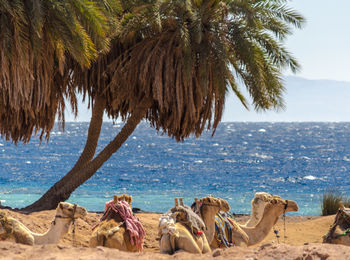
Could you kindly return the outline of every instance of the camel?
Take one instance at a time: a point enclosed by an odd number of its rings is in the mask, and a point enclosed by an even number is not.
[[[184,205],[182,198],[180,198],[180,206],[176,197],[175,200],[175,207],[170,210],[159,219],[159,227],[158,225],[160,240],[160,249],[161,253],[165,253],[172,254],[179,251],[184,251],[192,253],[201,254],[210,253],[211,251],[206,235],[204,233],[206,228],[202,220],[197,215],[193,213],[190,207]],[[226,211],[229,209],[227,204],[222,204],[220,200],[219,200],[213,198],[203,201],[208,208],[212,209],[212,220],[214,223],[214,217],[217,212],[221,210]]]
[[[323,243],[338,244],[349,246],[350,246],[350,208],[346,208],[341,204],[339,209],[335,217],[334,223],[333,224],[330,228],[329,232],[323,237]]]
[[[84,217],[87,213],[86,209],[78,205],[65,202],[60,202],[56,209],[56,214],[54,220],[53,220],[49,229],[46,233],[42,234],[34,233],[28,229],[25,225],[16,219],[9,216],[3,212],[0,213],[0,240],[8,240],[23,244],[32,245],[52,244],[57,243],[59,239],[65,235],[68,231],[72,223],[74,223],[76,219]]]
[[[236,245],[244,245],[249,246],[254,245],[262,241],[268,234],[277,221],[279,216],[287,212],[299,210],[296,201],[284,200],[277,196],[272,196],[268,202],[265,206],[262,217],[257,224],[253,227],[248,227],[245,225],[239,225],[233,218],[228,218],[228,223],[229,221],[231,231],[232,241]],[[218,238],[219,236],[216,230],[215,230],[214,234],[208,234],[209,238],[215,238],[217,239],[208,240],[210,244],[211,248],[215,248],[222,247],[222,244],[220,243]],[[210,220],[206,218],[205,214],[201,214],[203,220],[206,225],[210,223]],[[207,205],[203,204],[199,205],[201,213],[206,209],[201,209]]]
[[[113,201],[107,202],[106,205],[105,212],[100,222],[93,230],[89,245],[90,247],[103,246],[111,248],[115,248],[123,251],[134,252],[143,251],[143,246],[142,246],[145,233],[144,229],[138,218],[133,215],[131,207],[132,196],[124,194],[119,196],[114,196]]]

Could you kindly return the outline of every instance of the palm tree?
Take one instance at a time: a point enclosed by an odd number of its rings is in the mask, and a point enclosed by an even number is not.
[[[20,141],[29,142],[33,132],[41,131],[41,139],[45,134],[48,139],[57,115],[64,128],[64,119],[65,99],[68,99],[74,112],[77,113],[76,86],[72,85],[70,79],[74,73],[88,67],[97,59],[98,55],[109,50],[110,39],[114,34],[118,24],[117,14],[122,10],[118,1],[114,0],[86,0],[62,1],[18,0],[14,1],[0,0],[0,100],[0,134],[8,140],[12,139],[15,144]],[[77,164],[85,158],[86,152],[84,152]],[[89,91],[84,88],[78,91]],[[89,150],[89,146],[84,150]]]
[[[221,118],[228,89],[231,88],[244,106],[248,108],[247,101],[240,91],[237,82],[242,81],[249,92],[255,109],[260,110],[284,108],[282,96],[284,90],[281,74],[282,69],[289,67],[294,73],[299,67],[298,63],[283,46],[283,41],[291,32],[292,27],[300,28],[304,22],[303,17],[286,6],[286,0],[150,0],[121,1],[123,10],[120,20],[120,28],[114,36],[110,52],[103,55],[88,69],[84,69],[72,75],[70,84],[88,93],[94,103],[88,138],[94,140],[89,153],[82,162],[57,183],[39,200],[25,209],[38,210],[54,208],[59,201],[68,199],[71,193],[94,174],[112,154],[116,152],[132,133],[141,120],[146,119],[156,130],[164,132],[179,141],[194,133],[198,137],[206,129],[213,129],[213,135]],[[102,119],[103,109],[114,120],[119,116],[126,122],[120,133],[93,159]]]
[[[29,142],[33,132],[42,131],[41,136],[49,134],[54,124],[56,116],[64,123],[65,96],[72,102],[73,110],[76,110],[76,99],[74,89],[68,83],[72,70],[68,70],[66,63],[67,55],[81,67],[88,67],[97,57],[100,52],[106,51],[109,47],[109,38],[106,37],[115,21],[107,20],[107,14],[116,7],[109,3],[114,1],[68,0],[55,1],[51,0],[46,1],[34,0],[0,0],[0,95],[0,134],[8,140],[12,139],[16,144],[18,141]]]

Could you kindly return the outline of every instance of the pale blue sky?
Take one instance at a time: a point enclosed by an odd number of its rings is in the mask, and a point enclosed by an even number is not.
[[[319,82],[322,87],[322,92],[317,87],[318,82],[303,81],[301,85],[298,80],[294,81],[292,77],[286,84],[287,90],[285,96],[286,106],[286,110],[278,113],[271,111],[263,113],[258,113],[253,110],[246,111],[239,102],[238,99],[231,94],[228,98],[226,103],[223,121],[350,121],[350,97],[350,0],[292,0],[288,2],[288,6],[294,8],[305,17],[307,22],[302,30],[295,29],[293,35],[289,36],[285,44],[287,48],[297,59],[301,65],[301,71],[295,75],[299,77],[315,80],[324,79],[349,82],[349,86],[339,84],[332,82]],[[91,111],[87,111],[85,103],[80,106],[78,121],[89,121],[91,116]],[[66,116],[67,121],[73,121],[74,117],[68,112]],[[312,94],[317,92],[317,103],[310,99],[315,98]],[[313,93],[310,93],[307,88],[312,85]],[[291,75],[290,71],[286,71],[285,75]],[[333,91],[334,86],[338,91]],[[294,91],[297,86],[298,91]]]
[[[296,75],[310,79],[329,79],[341,81],[350,81],[350,17],[349,13],[350,9],[350,0],[293,0],[287,4],[300,12],[307,20],[306,26],[301,30],[295,30],[293,35],[289,37],[286,44],[289,49],[301,63],[303,69]]]

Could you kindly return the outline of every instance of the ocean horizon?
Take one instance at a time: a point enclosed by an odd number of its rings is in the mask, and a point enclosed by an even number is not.
[[[215,135],[211,136],[211,131],[205,133],[199,138],[191,137],[182,142],[178,142],[164,134],[159,133],[147,123],[143,122],[116,153],[98,170],[96,174],[74,192],[68,201],[85,207],[91,211],[103,211],[105,202],[119,194],[126,193],[133,196],[133,206],[142,210],[156,212],[165,212],[174,205],[174,197],[183,197],[186,204],[190,205],[194,199],[210,195],[225,199],[231,204],[231,212],[238,214],[250,214],[250,202],[256,192],[267,192],[278,195],[285,199],[294,200],[299,204],[299,212],[287,214],[292,215],[313,216],[320,215],[322,196],[326,191],[336,191],[344,195],[350,195],[350,181],[347,177],[350,167],[350,122],[226,122],[220,123]],[[38,136],[34,136],[29,144],[20,144],[16,146],[11,142],[0,140],[0,199],[3,206],[21,208],[35,201],[52,185],[65,175],[72,167],[84,148],[88,126],[88,122],[67,122],[64,132],[55,126],[48,143],[39,141]],[[124,124],[105,122],[102,127],[97,153],[114,138]]]

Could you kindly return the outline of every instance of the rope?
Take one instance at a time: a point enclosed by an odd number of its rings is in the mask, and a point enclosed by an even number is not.
[[[286,236],[286,210],[288,206],[288,200],[286,200],[286,203],[284,207],[283,217],[284,229],[284,242],[285,244]]]
[[[74,247],[78,246],[76,245],[75,228],[76,227],[75,224],[75,220],[74,216],[76,212],[77,204],[74,204],[72,218],[72,223],[73,227],[72,232],[72,243],[73,247]]]
[[[53,225],[56,225],[56,218],[71,219],[72,221],[73,228],[72,231],[72,243],[73,247],[76,247],[75,232],[75,220],[76,220],[75,216],[77,205],[78,204],[74,204],[73,211],[72,215],[70,216],[66,216],[56,215],[53,221],[52,222]]]
[[[278,244],[279,244],[279,240],[280,236],[278,234],[279,231],[276,229],[274,229],[274,233],[275,233]]]
[[[338,238],[343,236],[347,236],[350,232],[350,228],[346,229],[344,233],[338,235],[334,238]]]

